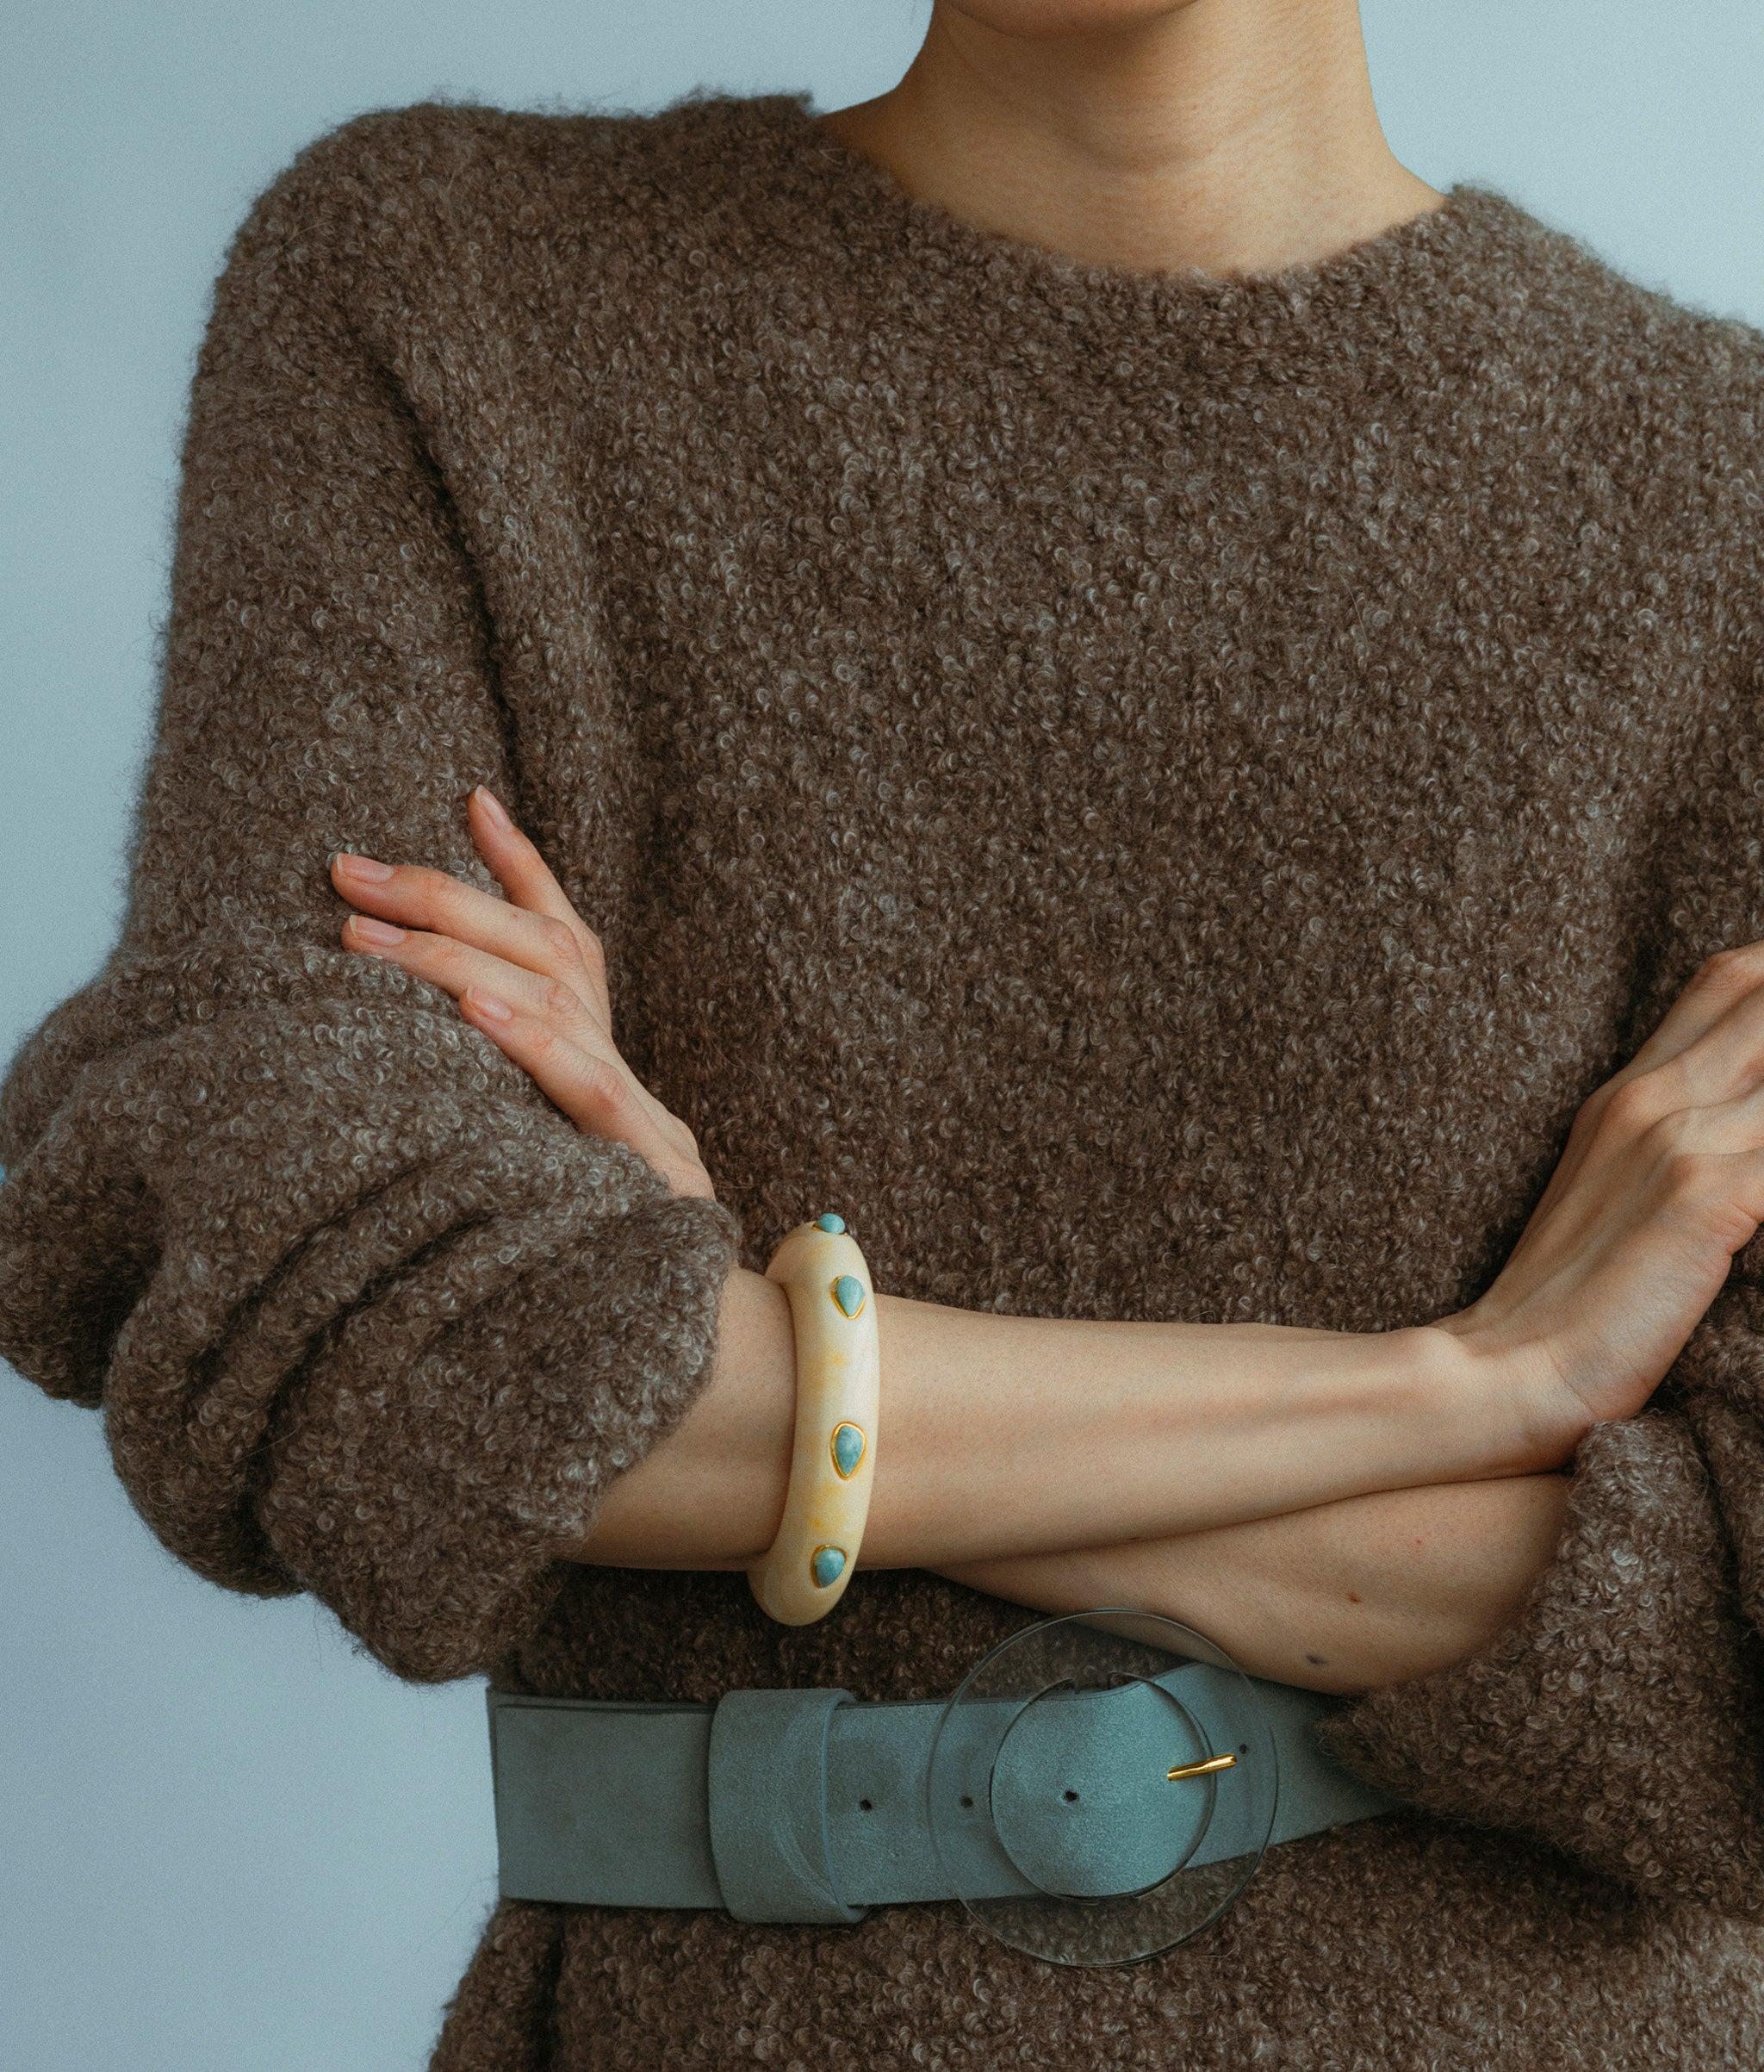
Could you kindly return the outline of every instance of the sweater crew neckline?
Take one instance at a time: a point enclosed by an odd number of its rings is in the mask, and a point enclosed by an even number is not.
[[[748,221],[844,270],[860,271],[900,314],[947,339],[978,327],[995,343],[1096,345],[1174,335],[1303,360],[1313,351],[1367,350],[1379,339],[1427,331],[1463,339],[1478,311],[1501,299],[1491,278],[1516,266],[1529,233],[1543,228],[1498,190],[1460,180],[1445,190],[1441,204],[1325,257],[1270,270],[1221,275],[1196,266],[1158,271],[1090,262],[983,227],[904,189],[885,167],[848,147],[823,127],[806,92],[724,101],[723,109],[746,136]]]

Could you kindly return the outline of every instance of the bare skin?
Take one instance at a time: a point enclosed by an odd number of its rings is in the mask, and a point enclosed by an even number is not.
[[[986,229],[1087,262],[1151,270],[1196,267],[1222,275],[1317,260],[1438,207],[1444,198],[1390,152],[1374,103],[1356,0],[937,0],[922,49],[903,79],[885,95],[823,118],[847,147],[885,167],[908,192]]]
[[[1114,1602],[1159,1613],[1204,1632],[1252,1674],[1342,1695],[1442,1669],[1481,1650],[1517,1616],[1559,1543],[1568,1484],[1562,1475],[1544,1474],[1381,1493],[1251,1523],[1160,1540],[953,1566],[944,1571],[960,1583],[1039,1610],[1071,1613]]]
[[[1559,1167],[1505,1269],[1478,1304],[1420,1329],[1370,1335],[1267,1327],[1119,1324],[1004,1317],[880,1298],[886,1416],[863,1565],[927,1566],[1043,1609],[1116,1599],[1175,1611],[1212,1631],[1228,1621],[1247,1665],[1324,1688],[1394,1680],[1470,1651],[1508,1619],[1552,1552],[1564,1497],[1558,1469],[1593,1422],[1640,1409],[1722,1285],[1731,1256],[1764,1218],[1764,943],[1707,961],[1635,1060],[1583,1104]],[[468,804],[473,837],[508,897],[499,899],[427,868],[334,859],[332,883],[355,907],[343,939],[439,986],[580,1127],[630,1145],[686,1194],[713,1192],[689,1131],[639,1086],[615,1045],[603,955],[533,848],[481,789]],[[768,1544],[787,1486],[794,1363],[786,1310],[772,1284],[742,1272],[726,1288],[717,1370],[692,1413],[607,1493],[587,1540],[560,1556],[618,1565],[737,1567]],[[1009,1384],[1021,1442],[1006,1454],[968,1444]],[[983,1453],[997,1463],[984,1492],[949,1463]]]

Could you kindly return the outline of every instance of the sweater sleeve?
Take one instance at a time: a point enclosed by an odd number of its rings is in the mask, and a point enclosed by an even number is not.
[[[1323,1739],[1345,1765],[1433,1814],[1543,1839],[1599,1872],[1666,1899],[1764,1920],[1764,1678],[1756,1627],[1764,1600],[1738,1586],[1726,1524],[1735,1508],[1764,1528],[1764,1460],[1750,1432],[1725,1464],[1740,1480],[1711,1472],[1687,1416],[1651,1410],[1633,1420],[1595,1427],[1575,1456],[1566,1526],[1556,1558],[1519,1619],[1478,1655],[1434,1675],[1376,1690],[1325,1724]],[[1719,1366],[1731,1353],[1712,1326],[1686,1358],[1687,1366]]]
[[[565,1573],[553,1550],[584,1531],[602,1491],[686,1413],[709,1374],[719,1291],[733,1259],[733,1220],[716,1204],[679,1198],[627,1148],[578,1132],[432,987],[342,948],[327,858],[341,847],[441,867],[494,889],[470,849],[463,805],[476,781],[521,801],[520,728],[498,687],[497,637],[463,524],[407,386],[358,324],[350,276],[367,242],[322,146],[258,205],[220,281],[192,394],[160,708],[139,818],[125,931],[106,969],[26,1043],[0,1105],[0,1351],[51,1393],[102,1406],[115,1464],[139,1509],[171,1551],[219,1583],[263,1594],[313,1590],[379,1658],[404,1676],[439,1679],[483,1666],[538,1618]],[[641,785],[610,671],[569,685],[573,725],[595,748],[596,895],[615,908],[624,897]]]
[[[1346,1764],[1431,1812],[1542,1837],[1598,1870],[1663,1897],[1764,1921],[1764,1232],[1748,1245],[1644,1415],[1596,1428],[1576,1452],[1565,1530],[1555,1560],[1515,1623],[1478,1656],[1433,1676],[1376,1691],[1330,1721],[1325,1737]],[[1759,431],[1764,425],[1764,375],[1755,337],[1723,326],[1738,341],[1731,412],[1712,414],[1706,445],[1729,460],[1710,558],[1723,572],[1719,607],[1706,641],[1711,693],[1686,744],[1651,858],[1654,917],[1637,944],[1637,982],[1613,1067],[1640,1047],[1705,956],[1764,938],[1764,633]]]
[[[1591,1867],[1659,1896],[1764,1921],[1764,1232],[1749,1243],[1643,1416],[1594,1428],[1575,1453],[1563,1540],[1521,1616],[1485,1652],[1441,1673],[1377,1691],[1330,1721],[1324,1736],[1349,1766],[1431,1812],[1542,1837]],[[1738,510],[1720,561],[1730,577],[1708,646],[1715,694],[1676,763],[1672,809],[1655,853],[1655,919],[1637,934],[1637,982],[1610,1067],[1634,1055],[1711,952],[1764,938],[1764,844],[1756,783],[1764,679],[1755,652],[1755,470],[1734,476]],[[1756,439],[1742,424],[1732,445],[1748,457]]]

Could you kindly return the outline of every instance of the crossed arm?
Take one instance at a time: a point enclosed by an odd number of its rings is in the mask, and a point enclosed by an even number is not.
[[[1252,1672],[1320,1689],[1349,1692],[1422,1674],[1475,1652],[1515,1615],[1556,1546],[1568,1488],[1560,1473],[1507,1473],[1488,1440],[1505,1428],[1517,1455],[1526,1434],[1449,1333],[1346,1335],[1255,1327],[1095,1324],[983,1315],[879,1296],[887,1421],[860,1565],[930,1567],[976,1589],[1048,1613],[1123,1603],[1163,1613],[1207,1633]],[[783,1503],[793,1406],[791,1321],[781,1291],[759,1275],[737,1271],[724,1293],[717,1372],[686,1424],[608,1491],[580,1558],[643,1565],[729,1566],[768,1544]],[[1014,1446],[1003,1458],[974,1443],[1009,1397]]]
[[[926,1567],[1023,1605],[1059,1612],[1113,1601],[1161,1610],[1209,1632],[1253,1671],[1322,1689],[1352,1691],[1422,1674],[1474,1652],[1513,1616],[1554,1554],[1565,1508],[1563,1467],[1592,1425],[1640,1409],[1704,1313],[1764,1210],[1764,945],[1711,958],[1632,1062],[1585,1103],[1556,1170],[1502,1274],[1468,1310],[1391,1333],[1003,1317],[880,1297],[886,1440],[879,1449],[864,1565]],[[617,1052],[599,945],[494,799],[481,789],[468,806],[474,839],[508,897],[500,900],[428,869],[338,857],[332,883],[353,908],[343,940],[437,985],[581,1128],[630,1144],[685,1195],[714,1192],[689,1131],[641,1086]],[[608,1490],[586,1539],[560,1557],[626,1566],[738,1567],[768,1544],[784,1503],[793,1410],[793,1353],[784,1297],[760,1276],[736,1271],[724,1290],[716,1372],[686,1420]],[[1010,1447],[980,1447],[1003,1395],[1012,1405]]]

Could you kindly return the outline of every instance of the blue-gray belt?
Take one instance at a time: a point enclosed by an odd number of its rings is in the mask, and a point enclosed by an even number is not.
[[[1311,1731],[1335,1702],[1288,1685],[1246,1677],[1222,1662],[1190,1659],[1102,1688],[963,1685],[962,1701],[859,1702],[838,1689],[733,1690],[712,1704],[587,1702],[488,1693],[501,1893],[512,1898],[593,1906],[722,1908],[744,1922],[855,1923],[872,1907],[958,1898],[1004,1939],[1064,1962],[1119,1962],[1168,1946],[1229,1905],[1265,1847],[1390,1810],[1398,1803],[1334,1765]],[[1146,1928],[1147,1895],[1173,1889],[1179,1872],[1188,1898]],[[1103,1901],[1137,1924],[1101,1932],[1096,1907]],[[1102,1937],[1102,1956],[1078,1956],[1082,1931]]]

